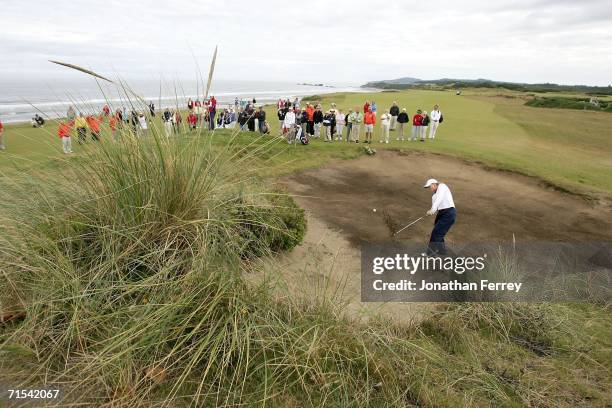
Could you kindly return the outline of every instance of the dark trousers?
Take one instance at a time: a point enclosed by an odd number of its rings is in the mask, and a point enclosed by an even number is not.
[[[307,134],[312,135],[310,136],[314,135],[314,122],[312,121],[308,121],[307,124]]]
[[[455,222],[456,218],[456,212],[455,208],[449,208],[447,209],[439,210],[436,216],[433,231],[432,229],[428,250],[429,254],[435,253],[443,255],[446,254],[446,248],[444,239],[449,230]]]
[[[214,130],[215,128],[215,111],[211,112],[210,111],[209,118],[209,128],[210,130]]]
[[[86,141],[86,137],[87,129],[83,127],[78,127],[77,130],[78,140],[77,140],[79,144],[85,143]]]

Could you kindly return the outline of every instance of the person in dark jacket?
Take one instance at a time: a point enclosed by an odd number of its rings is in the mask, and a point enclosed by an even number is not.
[[[349,119],[350,114],[354,111],[351,109],[350,108],[345,116],[345,126],[347,130],[346,138],[346,142],[350,142],[352,126],[352,124]]]
[[[238,117],[238,121],[240,128],[240,130],[245,130],[248,119],[248,115],[247,111],[243,109],[240,113]]]
[[[316,138],[320,138],[321,127],[323,120],[323,113],[321,110],[320,104],[316,106],[313,116],[314,130],[314,137]]]
[[[390,129],[391,131],[395,131],[396,130],[397,122],[397,118],[400,114],[400,110],[398,106],[396,101],[394,101],[391,108],[389,109],[389,113],[391,117],[390,125]]]
[[[255,112],[253,106],[254,105],[249,105],[246,110],[248,118],[247,125],[249,131],[254,132],[255,130]]]
[[[301,112],[300,118],[300,122],[302,130],[302,134],[306,135],[308,132],[307,133],[308,127],[308,113],[306,109],[303,109]]]
[[[398,115],[397,120],[398,125],[399,123],[399,129],[396,140],[399,141],[404,141],[404,132],[407,125],[406,125],[409,121],[410,119],[407,113],[405,107]]]
[[[277,112],[277,116],[279,121],[279,127],[280,131],[282,134],[286,133],[286,130],[283,125],[284,125],[284,121],[286,113],[287,113],[287,109],[283,103],[283,106],[279,108]]]
[[[429,117],[427,112],[425,110],[422,114],[423,120],[422,118],[421,133],[421,141],[425,141],[428,127],[430,123],[430,117]]]
[[[333,134],[335,127],[336,120],[335,119],[335,113],[334,111],[330,109],[323,117],[323,125],[325,129],[326,136],[325,138],[325,142],[332,142],[333,140],[334,134]]]
[[[263,108],[263,107],[260,106],[258,111],[256,115],[258,121],[258,125],[260,133],[265,134],[266,132],[266,128],[265,124],[266,118],[266,113]]]

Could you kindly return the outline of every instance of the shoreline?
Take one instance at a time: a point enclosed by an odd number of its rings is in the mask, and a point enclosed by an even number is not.
[[[188,99],[204,99],[194,94],[190,95],[153,97],[140,96],[128,98],[91,98],[84,101],[52,101],[37,103],[0,104],[0,119],[4,125],[16,125],[30,123],[31,118],[37,113],[46,120],[56,120],[66,118],[65,113],[69,106],[73,106],[77,112],[81,111],[85,114],[90,114],[94,111],[101,111],[104,105],[109,105],[111,111],[124,106],[128,107],[136,105],[137,110],[144,110],[149,108],[145,105],[149,102],[154,102],[157,113],[167,107],[174,108],[181,105],[185,107]],[[321,87],[320,90],[310,89],[302,91],[295,89],[265,91],[267,90],[247,91],[231,91],[215,93],[210,92],[209,96],[215,95],[218,101],[218,106],[234,106],[235,99],[244,100],[250,100],[254,98],[258,101],[257,105],[268,105],[274,103],[280,98],[288,98],[292,100],[296,97],[301,99],[317,95],[327,95],[337,93],[359,93],[378,92],[380,91],[356,87],[341,87],[331,88]],[[27,111],[11,112],[10,109],[27,109]],[[12,120],[11,116],[18,116],[21,118]],[[5,112],[1,112],[4,105]]]

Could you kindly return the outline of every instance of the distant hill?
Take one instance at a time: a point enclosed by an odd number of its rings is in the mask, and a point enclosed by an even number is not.
[[[378,81],[383,83],[390,84],[398,84],[402,85],[407,84],[412,84],[416,83],[420,81],[420,79],[411,77],[401,77],[403,78],[399,78],[390,80],[386,80]],[[363,86],[367,86],[367,84]]]
[[[582,85],[562,85],[551,83],[532,84],[497,81],[486,79],[456,79],[448,78],[425,80],[409,77],[397,78],[399,79],[374,81],[362,85],[363,88],[375,88],[387,90],[393,89],[397,90],[408,89],[443,89],[480,88],[500,88],[519,91],[532,92],[578,92],[596,95],[612,95],[612,86],[603,87]]]

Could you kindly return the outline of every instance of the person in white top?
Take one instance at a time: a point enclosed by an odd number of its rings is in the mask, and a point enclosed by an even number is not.
[[[391,118],[392,118],[388,110],[386,110],[380,118],[381,128],[381,136],[380,143],[384,143],[388,144],[389,142],[389,134],[391,122]]]
[[[428,179],[423,188],[428,188],[434,193],[432,196],[432,207],[427,211],[426,215],[430,216],[436,214],[433,231],[432,230],[428,247],[428,255],[442,255],[446,254],[446,250],[444,238],[456,220],[456,211],[454,202],[451,191],[447,185],[443,183],[439,183],[436,179]]]
[[[141,113],[138,118],[139,121],[140,135],[146,137],[148,134],[148,126],[147,121],[145,116]]]
[[[289,105],[289,109],[286,113],[283,122],[283,128],[288,130],[286,131],[287,138],[287,142],[292,143],[295,138],[296,133],[295,132],[296,116],[292,107]]]
[[[430,123],[429,138],[434,140],[436,132],[441,120],[442,114],[439,109],[439,105],[434,105],[433,109],[430,113],[431,125]]]
[[[336,122],[336,140],[341,141],[342,139],[343,133],[343,129],[345,125],[345,116],[342,110],[340,109],[336,112],[335,116]]]

